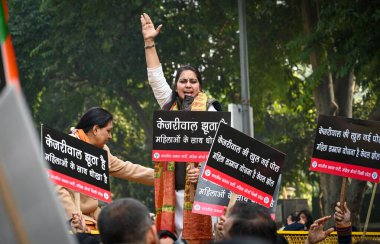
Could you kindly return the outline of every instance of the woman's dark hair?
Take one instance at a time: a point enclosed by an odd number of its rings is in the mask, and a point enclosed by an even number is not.
[[[229,218],[232,218],[233,223],[229,231],[230,236],[258,236],[271,241],[271,242],[275,242],[277,238],[276,225],[270,216],[270,213],[268,209],[255,203],[249,202],[236,202],[234,206],[230,210]]]
[[[300,215],[303,214],[306,216],[307,220],[307,222],[305,224],[305,228],[306,226],[307,230],[309,230],[311,225],[314,221],[313,217],[312,216],[310,211],[305,209],[306,210],[302,210],[298,213],[297,218],[300,219]]]
[[[137,200],[132,198],[122,198],[112,202],[101,210],[98,220],[98,225],[101,239],[103,244],[124,243],[136,243],[134,244],[146,243],[146,234],[148,230],[153,224],[150,217],[148,208],[144,204]]]
[[[105,127],[110,121],[112,121],[113,117],[111,113],[104,109],[99,107],[92,107],[83,115],[78,123],[75,128],[78,129],[82,129],[86,133],[92,129],[94,125],[98,125],[101,128]]]

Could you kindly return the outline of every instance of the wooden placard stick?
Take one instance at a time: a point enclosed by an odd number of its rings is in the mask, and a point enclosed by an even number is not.
[[[339,202],[340,202],[340,207],[343,212],[344,212],[344,203],[346,200],[345,201],[346,196],[347,186],[347,177],[343,177],[341,190]]]
[[[15,233],[20,244],[25,244],[29,243],[24,226],[19,215],[15,202],[15,201],[11,192],[2,167],[0,163],[0,198],[2,198],[6,212],[9,216],[11,222],[14,228]]]
[[[369,207],[367,214],[367,215],[364,228],[362,237],[361,238],[362,242],[364,240],[366,233],[370,217],[375,196],[377,187],[377,183],[376,182],[373,186],[372,194]]]

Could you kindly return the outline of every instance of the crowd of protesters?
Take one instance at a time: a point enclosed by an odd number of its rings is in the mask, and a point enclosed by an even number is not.
[[[154,244],[158,243],[165,244],[195,243],[178,237],[174,232],[163,230],[157,232],[154,219],[150,214],[147,207],[136,199],[130,198],[122,198],[114,201],[102,209],[100,214],[98,223],[100,232],[100,240],[91,242],[81,242],[84,243],[101,243],[105,244],[118,243]],[[241,243],[278,244],[291,243],[278,232],[276,225],[267,208],[252,202],[237,202],[230,210],[226,216],[221,216],[216,224],[214,234],[214,240],[202,243],[213,243],[217,244],[230,243]],[[307,239],[305,240],[305,244],[314,244],[325,240],[334,230],[337,231],[336,243],[343,244],[348,244],[352,243],[352,235],[351,214],[346,202],[343,206],[338,202],[335,208],[335,212],[333,216],[326,216],[313,221],[309,226]],[[333,218],[335,225],[328,228],[326,226],[329,218]],[[357,242],[358,244],[371,243],[375,244],[380,242],[368,240]]]

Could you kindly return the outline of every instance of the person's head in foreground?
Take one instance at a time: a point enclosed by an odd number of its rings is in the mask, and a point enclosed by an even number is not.
[[[132,198],[122,198],[114,201],[102,209],[99,216],[98,225],[102,242],[104,244],[118,243],[153,244],[159,243],[156,229],[152,222],[149,212],[146,206],[140,202]]]
[[[282,243],[278,235],[275,222],[271,219],[270,213],[268,209],[260,205],[250,202],[237,202],[232,208],[224,225],[225,231],[225,235],[226,239],[234,237],[254,237],[261,238],[270,242],[271,243]]]

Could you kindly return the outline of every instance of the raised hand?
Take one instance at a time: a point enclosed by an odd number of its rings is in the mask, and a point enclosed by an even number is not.
[[[142,28],[142,32],[144,40],[145,41],[154,41],[155,38],[159,33],[162,27],[162,25],[159,25],[156,30],[154,26],[154,25],[148,14],[144,13],[143,13],[140,18]]]
[[[332,216],[326,216],[316,220],[310,227],[308,237],[305,243],[308,244],[312,244],[317,243],[325,239],[330,233],[334,231],[334,228],[330,228],[325,231],[324,232],[323,228],[326,223],[331,217]]]

